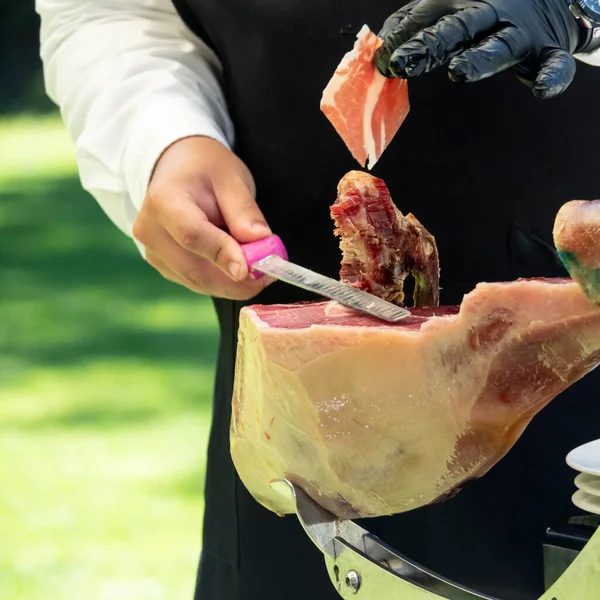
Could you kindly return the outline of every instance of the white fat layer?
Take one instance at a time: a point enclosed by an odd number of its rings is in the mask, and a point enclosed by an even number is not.
[[[570,222],[569,225],[582,224],[590,228],[593,227],[600,228],[600,213],[598,210],[598,206],[588,206],[583,206],[583,212],[580,206],[578,210],[569,213],[568,218]]]
[[[385,119],[382,119],[380,125],[380,146],[382,153],[386,147],[386,124]]]
[[[369,33],[370,33],[370,28],[365,23],[357,34],[357,40],[361,39]]]
[[[257,328],[262,329],[270,329],[270,325],[267,322],[260,318],[256,311],[250,308],[246,308],[247,313],[249,318]]]
[[[329,317],[341,317],[355,315],[356,311],[341,304],[336,301],[331,301],[325,308],[325,315]]]
[[[370,32],[368,25],[364,25],[357,35],[357,39],[352,50],[346,53],[338,66],[334,75],[322,93],[321,106],[335,106],[335,97],[343,84],[346,80],[346,70],[352,61],[358,57],[359,53],[359,48],[362,38]]]
[[[364,146],[368,159],[368,169],[371,169],[376,164],[377,160],[376,144],[372,124],[374,111],[385,84],[386,78],[375,71],[374,80],[369,87],[365,104],[363,118],[363,126]],[[383,130],[383,135],[385,138],[385,133]]]
[[[336,72],[324,90],[322,95],[321,106],[328,106],[335,107],[336,102],[335,101],[336,96],[345,80],[343,75]],[[352,60],[353,56],[350,56],[350,52],[344,57],[343,62],[346,62],[346,57],[350,57],[348,61]]]

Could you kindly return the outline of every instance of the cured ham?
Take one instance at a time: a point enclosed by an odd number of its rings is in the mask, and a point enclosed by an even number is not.
[[[334,234],[340,237],[340,245],[343,255],[340,277],[341,281],[397,304],[404,304],[404,284],[407,276],[412,275],[415,282],[413,300],[415,306],[439,304],[439,262],[436,244],[433,237],[412,214],[404,216],[393,203],[387,187],[383,181],[358,171],[351,171],[339,183],[337,200],[330,209],[335,226]]]
[[[600,305],[600,200],[593,201],[572,201],[564,205],[557,215],[553,232],[555,245],[562,261],[572,278],[579,283],[586,294],[594,304]]]
[[[270,482],[284,476],[303,488],[315,501],[341,518],[372,517],[404,512],[453,496],[466,481],[481,477],[507,454],[535,415],[565,389],[600,364],[600,311],[571,279],[536,279],[499,283],[480,283],[455,307],[421,305],[411,309],[412,316],[394,326],[328,302],[246,307],[241,311],[231,426],[231,455],[242,481],[257,501],[278,514],[292,513],[295,507],[271,488]],[[365,174],[347,176],[339,185],[339,196],[331,210],[345,251],[341,272],[347,272],[349,248],[355,248],[361,276],[353,285],[376,280],[369,265],[389,264],[385,257],[400,253],[394,264],[411,265],[418,261],[408,257],[415,249],[399,226],[388,238],[373,234],[373,222],[364,215],[384,214],[382,230],[393,231],[387,226],[397,213],[390,213],[387,190],[383,182]],[[437,262],[430,236],[419,224],[415,234]],[[438,294],[437,263],[429,276],[430,298]],[[352,245],[364,233],[379,241],[377,253],[370,244]],[[376,293],[402,289],[402,284],[394,281],[392,288],[371,286]],[[385,258],[372,262],[371,255]],[[406,266],[394,271],[403,275]]]
[[[379,159],[406,118],[410,110],[407,81],[396,78],[387,78],[380,74],[375,65],[376,50],[384,43],[365,25],[359,33],[353,49],[344,56],[322,95],[321,108],[352,154],[362,167],[372,168]]]

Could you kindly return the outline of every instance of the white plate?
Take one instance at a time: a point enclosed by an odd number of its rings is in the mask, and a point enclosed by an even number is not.
[[[591,475],[600,476],[600,439],[599,439],[583,445],[573,450],[567,455],[566,460],[567,464],[572,468],[581,472]]]
[[[581,490],[591,495],[600,497],[600,476],[589,475],[584,473],[580,473],[575,479],[575,485]]]
[[[591,495],[579,489],[572,497],[572,501],[575,506],[589,513],[600,515],[600,497]]]

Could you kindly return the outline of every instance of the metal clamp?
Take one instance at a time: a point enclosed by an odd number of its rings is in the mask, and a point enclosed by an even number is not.
[[[347,600],[500,600],[459,585],[421,566],[395,551],[371,533],[349,520],[340,520],[317,504],[302,490],[286,480],[278,480],[271,483],[272,488],[285,495],[295,504],[298,519],[308,536],[324,555],[326,566],[332,583],[341,597]],[[600,531],[599,529],[568,569],[539,600],[598,600],[600,596]]]

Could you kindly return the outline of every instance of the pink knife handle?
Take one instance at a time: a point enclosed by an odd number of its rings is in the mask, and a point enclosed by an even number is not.
[[[249,276],[253,279],[260,279],[264,274],[253,270],[253,265],[266,257],[273,255],[279,255],[283,260],[288,260],[288,255],[285,247],[281,239],[277,235],[272,235],[265,238],[252,242],[240,245],[245,256],[249,270]]]

